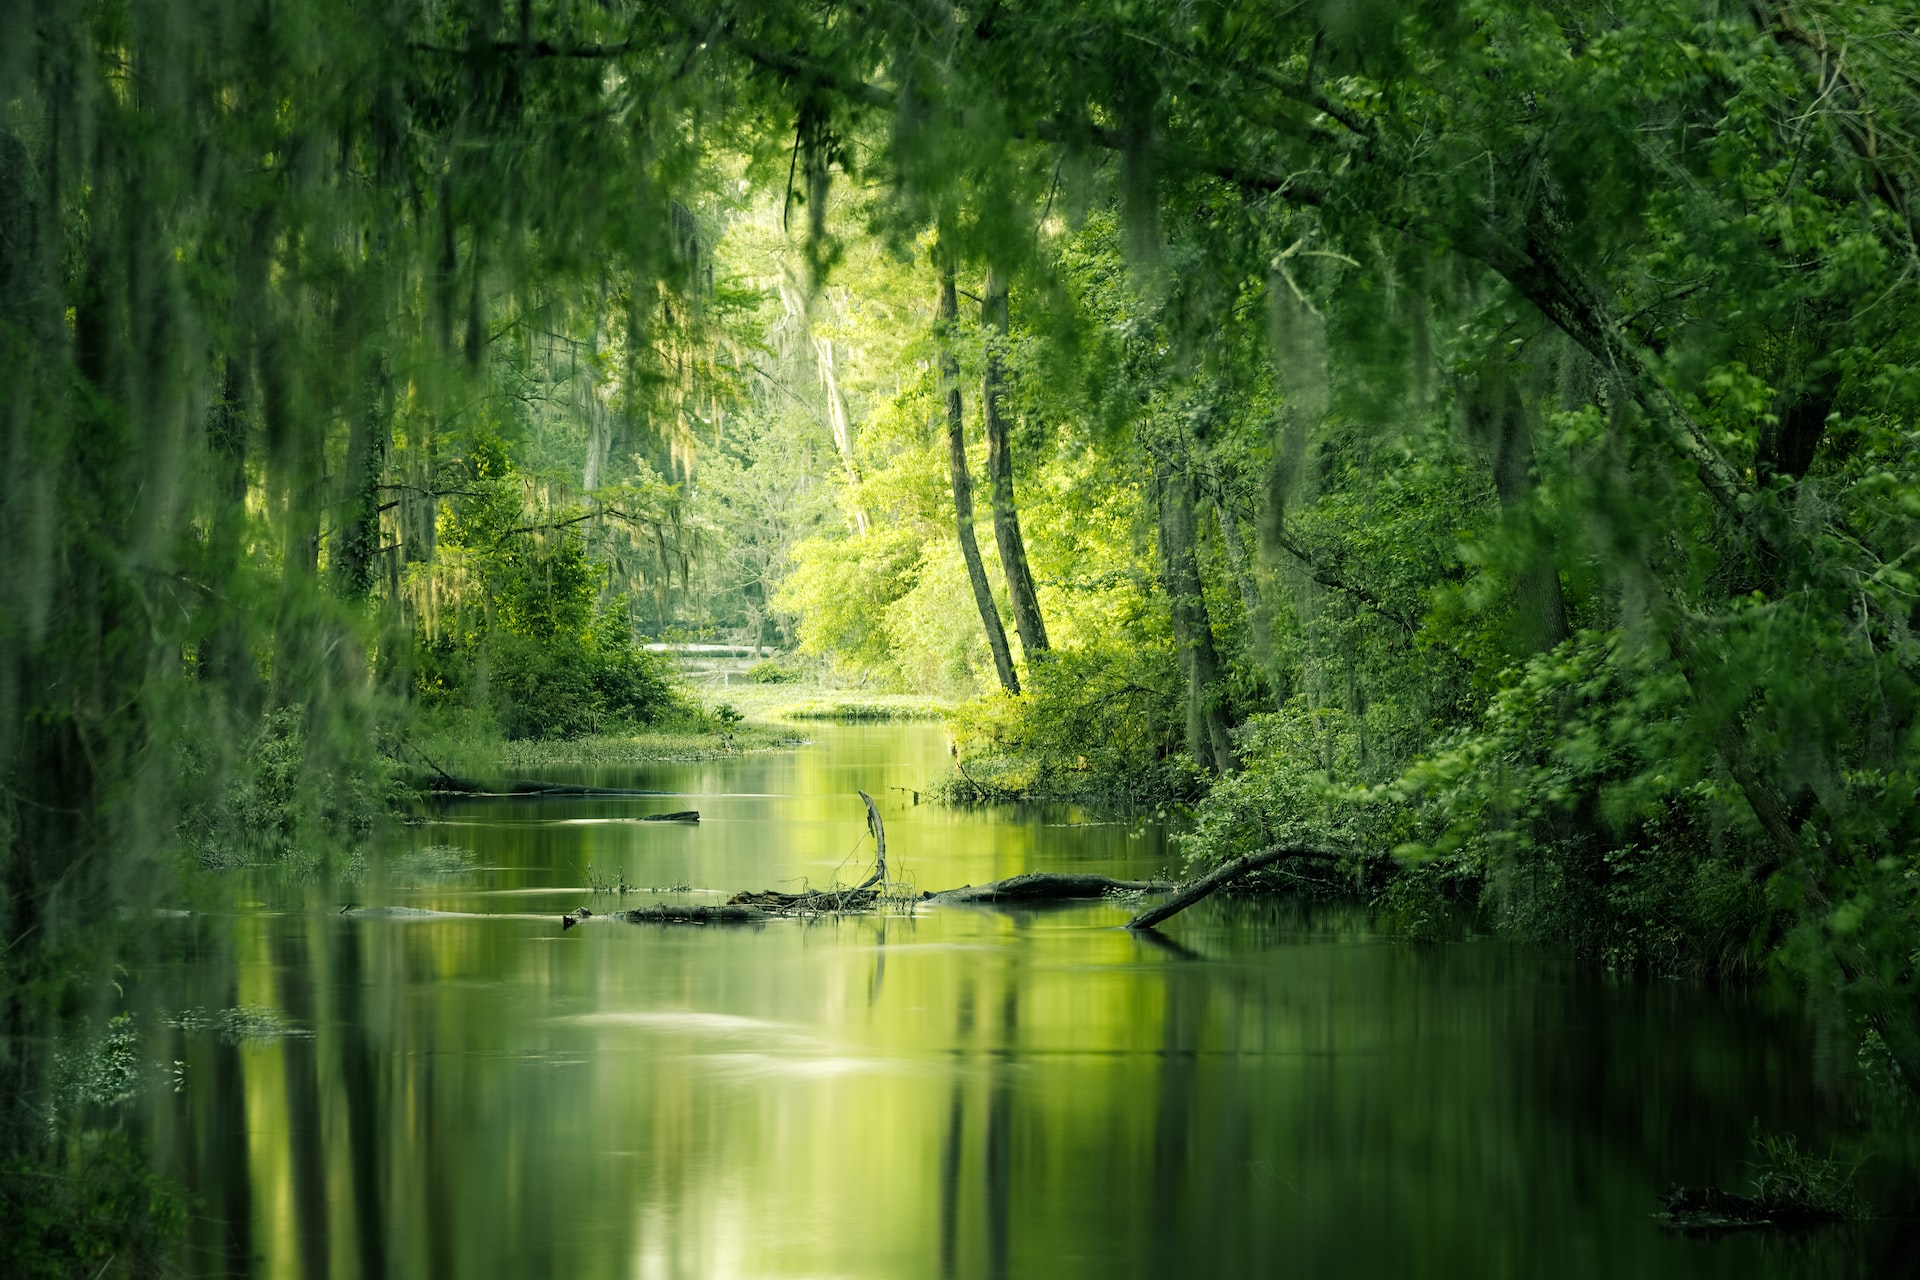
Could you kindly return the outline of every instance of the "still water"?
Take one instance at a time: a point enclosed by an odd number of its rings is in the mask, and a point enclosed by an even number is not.
[[[173,1008],[271,1008],[299,1034],[225,1038],[209,1030],[173,1033],[181,1084],[149,1120],[159,1157],[199,1198],[181,1269],[192,1275],[637,1277],[1238,1276],[1479,1277],[1898,1275],[1912,1266],[1902,1228],[1881,1224],[1798,1237],[1683,1238],[1657,1225],[1655,1194],[1670,1181],[1743,1186],[1753,1122],[1823,1143],[1834,1122],[1806,1015],[1790,1001],[1683,986],[1613,982],[1550,954],[1485,941],[1416,950],[1376,938],[1358,913],[1205,903],[1166,925],[1164,941],[1125,934],[1122,903],[1016,910],[953,906],[891,916],[736,927],[636,926],[600,919],[563,931],[562,911],[721,898],[689,891],[593,896],[592,880],[729,891],[861,879],[872,855],[856,787],[881,802],[894,869],[933,889],[1040,869],[1145,877],[1176,862],[1161,826],[1054,807],[965,812],[913,801],[945,763],[938,727],[819,728],[809,748],[707,764],[582,771],[567,779],[672,792],[658,798],[466,802],[383,838],[355,884],[307,893],[271,890],[198,927],[187,958],[156,976]],[[344,900],[458,915],[340,915]],[[636,823],[641,814],[692,808],[699,826]]]

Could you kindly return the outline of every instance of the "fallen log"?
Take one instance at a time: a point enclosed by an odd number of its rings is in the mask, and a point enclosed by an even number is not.
[[[1177,888],[1174,883],[1166,881],[1126,881],[1090,874],[1032,872],[980,885],[922,894],[922,902],[965,904],[974,903],[1015,903],[1097,898],[1112,893],[1141,891],[1164,892]]]
[[[762,922],[770,918],[770,913],[758,907],[730,903],[722,905],[702,904],[661,904],[642,908],[611,912],[609,918],[630,923],[732,924]]]
[[[1844,1220],[1848,1215],[1841,1208],[1813,1204],[1793,1198],[1739,1195],[1714,1187],[1694,1188],[1675,1186],[1661,1194],[1663,1209],[1662,1218],[1667,1226],[1685,1231],[1721,1231],[1750,1228],[1795,1227]]]
[[[646,815],[638,820],[645,822],[681,822],[697,824],[700,820],[700,815],[698,811],[677,811],[672,813]]]
[[[1355,859],[1357,854],[1310,846],[1284,845],[1271,847],[1235,860],[1190,883],[1168,900],[1136,915],[1125,927],[1131,930],[1149,929],[1249,873],[1285,860],[1300,859],[1336,862]]]
[[[878,900],[877,890],[862,888],[808,890],[795,895],[775,890],[740,891],[728,900],[728,905],[749,906],[774,912],[842,912],[870,908]]]
[[[841,912],[871,908],[878,898],[880,891],[873,886],[884,884],[886,872],[886,847],[884,826],[875,803],[867,792],[857,791],[867,810],[869,830],[876,840],[877,858],[875,871],[859,885],[849,888],[838,887],[792,894],[777,890],[743,891],[728,900],[728,905],[759,908],[764,911],[789,913],[804,912]]]

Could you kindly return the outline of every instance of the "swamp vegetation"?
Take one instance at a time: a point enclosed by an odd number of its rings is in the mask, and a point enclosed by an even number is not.
[[[391,924],[339,913],[425,878],[482,915],[486,874],[548,933],[677,982],[616,987],[637,999],[737,1001],[753,964],[794,965],[806,939],[833,937],[837,967],[910,927],[918,894],[1043,870],[1132,885],[1251,871],[1249,898],[1168,935],[1073,936],[1138,969],[1103,987],[1136,1013],[1152,1005],[1167,1074],[1136,1079],[1148,1032],[1069,1010],[1044,926],[925,925],[941,946],[992,957],[999,1052],[1021,1042],[1021,999],[1047,993],[1063,1036],[1121,1055],[1101,1090],[1035,1068],[1047,1107],[986,1065],[982,1137],[969,1076],[953,1075],[951,1123],[928,1191],[941,1270],[1017,1271],[1014,1186],[1068,1205],[1060,1171],[1080,1154],[1143,1143],[1157,1153],[1112,1203],[1186,1205],[1166,1237],[1117,1258],[1025,1226],[1111,1269],[1168,1274],[1174,1240],[1210,1240],[1198,1178],[1243,1211],[1213,1264],[1232,1272],[1272,1261],[1249,1225],[1276,1150],[1182,1165],[1193,1124],[1309,1124],[1259,1090],[1294,1086],[1348,1116],[1322,1082],[1180,1056],[1316,1042],[1285,989],[1248,959],[1276,901],[1337,899],[1340,938],[1392,936],[1396,957],[1289,959],[1380,999],[1381,1014],[1327,1013],[1327,1044],[1388,1041],[1446,981],[1526,973],[1511,1007],[1546,1009],[1549,970],[1684,992],[1677,1003],[1719,1028],[1717,1043],[1842,1094],[1858,1128],[1910,1134],[1920,1092],[1920,29],[1911,5],[1863,0],[823,3],[812,0],[18,0],[0,7],[0,1270],[10,1275],[252,1269],[251,1168],[236,1089],[271,1051],[288,1124],[289,1204],[327,1204],[327,1187],[352,1184],[353,1260],[327,1252],[327,1215],[301,1221],[286,1267],[321,1274],[443,1268],[459,1253],[440,1199],[426,1239],[389,1240],[377,1134],[361,1127],[431,1087],[415,1003],[370,1013],[359,977],[431,995],[409,966],[544,982],[530,961],[501,958],[532,925]],[[757,918],[707,951],[560,925],[531,894],[860,886],[873,900],[807,925]],[[1882,1175],[1863,1199],[1840,1167],[1774,1125],[1700,1124],[1702,1138],[1755,1154],[1754,1195],[1676,1192],[1683,1212],[1784,1217],[1911,1213],[1912,1179]],[[822,829],[852,802],[908,807],[892,868],[843,878]],[[1814,1111],[1742,1088],[1705,1038],[1683,1040],[1677,1095]],[[501,799],[489,816],[453,814],[436,778],[535,779],[576,790]],[[907,986],[958,1009],[953,1062],[985,1043],[963,965]],[[641,873],[696,806],[727,852]],[[1547,1073],[1553,1104],[1623,1107],[1616,1084]],[[748,800],[837,794],[776,839]],[[1493,1131],[1486,1080],[1446,1058],[1475,1133]],[[938,1038],[874,1012],[872,1058]],[[696,680],[674,656],[725,643],[752,658]],[[1419,1214],[1421,1255],[1466,1267],[1471,1250]],[[1486,1144],[1515,1188],[1544,1135]],[[743,1032],[771,1059],[793,1032],[767,1004]],[[1385,1164],[1342,1165],[1314,1195],[1359,1196]],[[1641,1153],[1602,1152],[1606,1193],[1625,1203]],[[1102,928],[1142,915],[1144,900],[1044,916]],[[646,795],[719,789],[743,826],[715,828],[708,805]],[[304,1146],[344,1098],[349,1155]],[[746,1268],[698,1251],[650,1265],[659,1275]],[[1018,857],[951,844],[1028,823]],[[820,735],[832,747],[791,778],[769,761]],[[466,1076],[549,1113],[530,1077]],[[641,1018],[557,978],[582,1017]],[[1786,1000],[1750,1024],[1695,998]],[[450,1148],[394,1157],[458,1181]],[[1540,1241],[1512,1255],[1513,1273],[1557,1265]],[[1610,1028],[1633,1020],[1605,995],[1584,1006]],[[1060,832],[1111,821],[1089,853]],[[978,1208],[989,1225],[968,1245],[953,1226]]]

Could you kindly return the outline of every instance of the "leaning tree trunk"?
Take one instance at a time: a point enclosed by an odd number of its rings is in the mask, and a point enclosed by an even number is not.
[[[958,536],[978,610],[991,648],[1000,685],[1008,692],[1017,694],[1021,691],[1003,626],[985,572],[975,536],[971,481],[967,462],[963,411],[958,379],[958,363],[951,346],[952,330],[957,320],[957,294],[951,257],[943,257],[937,311],[944,332],[940,368],[946,387],[946,407],[951,476]]]
[[[1002,347],[1008,328],[1007,280],[989,269],[981,311],[988,335],[982,398],[988,446],[990,498],[996,541],[1009,586],[1015,623],[1029,668],[1049,645],[1025,549],[1014,496],[1013,467],[1006,420],[1001,411],[1005,380]]]
[[[1238,767],[1222,699],[1220,663],[1212,641],[1211,620],[1202,591],[1195,553],[1195,514],[1191,479],[1184,470],[1162,461],[1155,466],[1154,477],[1162,583],[1168,597],[1174,637],[1187,681],[1187,733],[1189,748],[1196,762],[1217,773],[1227,773]]]

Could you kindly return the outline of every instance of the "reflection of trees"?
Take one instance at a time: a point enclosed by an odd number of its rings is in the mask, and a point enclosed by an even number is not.
[[[563,945],[530,921],[388,924],[323,917],[249,919],[238,928],[235,978],[210,1004],[275,1003],[314,1037],[234,1046],[195,1041],[171,1151],[207,1207],[192,1229],[195,1270],[346,1269],[370,1276],[508,1271],[576,1277],[859,1271],[875,1274],[1016,1275],[1057,1258],[1063,1275],[1258,1274],[1286,1259],[1306,1272],[1390,1270],[1422,1257],[1438,1272],[1483,1257],[1490,1213],[1534,1224],[1512,1236],[1516,1267],[1564,1257],[1564,1240],[1649,1211],[1651,1190],[1670,1177],[1738,1181],[1744,1127],[1755,1113],[1788,1127],[1809,1098],[1776,1092],[1805,1050],[1777,1026],[1699,991],[1571,984],[1571,969],[1536,954],[1477,944],[1415,953],[1371,942],[1355,925],[1258,911],[1224,930],[1211,904],[1185,923],[1186,955],[1157,951],[1087,915],[961,911],[730,934],[575,929]],[[755,828],[797,864],[843,849],[845,803],[823,799],[834,778],[786,773],[778,784],[809,792]],[[600,828],[545,828],[475,837],[481,861],[565,867]],[[998,849],[975,840],[998,825],[970,817],[943,838],[968,851],[967,873],[1019,871],[1038,837],[1019,826]],[[913,815],[888,835],[944,880],[934,853],[947,817]],[[1651,1230],[1609,1244],[1614,1272],[1658,1270],[1664,1246]]]

